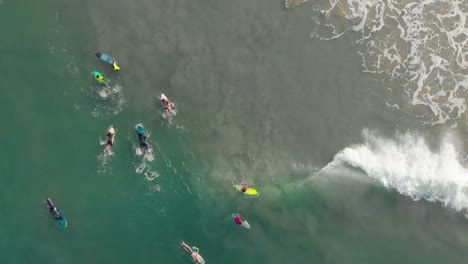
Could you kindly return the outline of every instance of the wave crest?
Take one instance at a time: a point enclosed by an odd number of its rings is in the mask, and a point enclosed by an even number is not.
[[[445,137],[436,150],[432,150],[424,139],[416,134],[408,133],[398,135],[393,139],[389,139],[379,136],[374,132],[367,130],[363,132],[364,143],[349,147],[336,154],[333,161],[321,171],[326,172],[344,166],[351,166],[362,171],[374,181],[388,188],[395,189],[400,193],[411,197],[416,200],[423,198],[430,201],[437,201],[458,211],[468,212],[468,170],[459,161],[457,151],[449,136]]]

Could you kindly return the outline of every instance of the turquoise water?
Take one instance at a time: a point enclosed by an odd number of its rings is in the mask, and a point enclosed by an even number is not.
[[[1,55],[0,66],[2,91],[0,116],[4,125],[0,138],[3,173],[0,182],[1,197],[0,262],[8,263],[191,263],[191,259],[179,245],[182,240],[198,248],[208,263],[465,263],[468,227],[464,212],[464,168],[462,148],[454,156],[443,137],[449,126],[426,126],[422,118],[405,108],[400,111],[385,106],[391,89],[377,90],[385,84],[378,76],[363,72],[355,33],[330,41],[310,38],[312,5],[287,10],[280,1],[207,1],[198,3],[191,1],[51,1],[42,2],[5,0],[0,2]],[[142,122],[150,134],[149,141],[154,150],[154,161],[148,161],[135,154],[138,140],[133,127]],[[42,203],[48,196],[58,205],[68,221],[67,229],[59,229]],[[102,98],[91,73],[96,69],[109,79],[115,98]],[[162,92],[175,102],[178,113],[171,121],[162,117],[163,109],[157,98]],[[112,156],[103,158],[103,135],[111,124],[117,131]],[[117,58],[123,70],[117,73],[94,56],[96,49]],[[232,185],[244,181],[260,191],[259,197],[245,197],[233,190]],[[251,231],[238,227],[231,218],[232,212],[239,212],[250,222]],[[464,133],[461,125],[453,132],[462,143]],[[429,164],[449,164],[452,171],[443,167],[432,168]],[[442,175],[442,183],[423,175]],[[399,80],[386,84],[398,90]],[[422,137],[426,141],[414,145]]]

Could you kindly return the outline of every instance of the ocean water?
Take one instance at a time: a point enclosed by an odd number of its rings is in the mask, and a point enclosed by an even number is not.
[[[184,1],[88,1],[49,1],[0,0],[1,102],[0,115],[3,120],[0,189],[0,263],[193,263],[190,257],[178,244],[183,240],[198,248],[208,263],[466,263],[468,239],[468,194],[466,92],[468,87],[467,8],[465,1],[334,1]],[[140,122],[147,128],[153,157],[145,159],[137,152],[138,140],[133,127]],[[42,203],[50,196],[68,219],[68,227],[60,230]],[[108,79],[113,96],[107,98],[90,75],[96,69]],[[111,156],[103,155],[104,134],[111,124],[117,131]],[[176,105],[177,115],[168,120],[158,99],[162,92]],[[261,193],[256,197],[246,197],[234,191],[232,185],[245,181]],[[123,70],[116,72],[93,55],[98,50],[116,58]],[[248,230],[236,226],[230,215],[236,211],[244,216],[252,228]]]

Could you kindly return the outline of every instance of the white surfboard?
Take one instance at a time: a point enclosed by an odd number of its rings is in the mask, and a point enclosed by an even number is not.
[[[114,144],[115,132],[115,130],[111,125],[109,129],[108,128],[108,133],[114,134],[113,135],[111,139],[112,144]]]
[[[176,111],[174,110],[170,111],[172,112],[166,112],[166,110],[163,114],[163,117],[166,118],[171,117],[176,115]],[[168,100],[168,98],[163,94],[161,94],[160,99],[161,100]],[[174,107],[174,105],[175,104],[171,103],[171,106]],[[164,108],[164,102],[161,101],[161,102],[163,105]]]
[[[198,264],[205,264],[205,260],[203,258],[200,254],[197,254],[197,256],[196,261],[194,258],[194,261]]]
[[[250,229],[251,228],[249,224],[246,220],[243,220],[241,226],[245,227],[246,229]]]
[[[111,138],[112,145],[107,144],[107,142],[108,138],[106,136],[106,144],[104,150],[105,154],[111,154],[111,150],[113,143],[114,145],[115,133],[115,128],[114,130],[113,126],[110,126],[108,130],[108,133],[112,133],[114,135]]]

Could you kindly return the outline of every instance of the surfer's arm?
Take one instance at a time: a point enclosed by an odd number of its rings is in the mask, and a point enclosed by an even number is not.
[[[187,252],[192,253],[191,248],[183,241],[182,240],[181,244]]]

